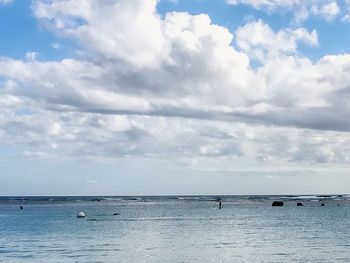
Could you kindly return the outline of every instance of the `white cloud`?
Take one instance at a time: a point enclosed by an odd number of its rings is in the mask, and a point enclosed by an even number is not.
[[[277,57],[283,54],[291,54],[296,53],[298,42],[302,42],[312,46],[318,45],[318,38],[316,30],[309,32],[304,28],[290,29],[283,29],[275,33],[269,26],[260,20],[248,23],[242,27],[238,28],[236,32],[236,42],[239,48],[241,49],[252,58],[264,61],[268,58]]]
[[[300,1],[298,0],[287,0],[283,1],[275,0],[227,0],[227,3],[230,4],[234,5],[241,4],[251,5],[256,8],[265,8],[269,10],[273,10],[275,9],[288,7],[292,7],[300,4]]]
[[[285,13],[292,13],[294,22],[300,23],[308,19],[310,15],[316,16],[324,19],[329,21],[334,19],[340,12],[340,8],[337,2],[338,1],[328,0],[289,0],[282,1],[278,0],[227,0],[226,2],[231,5],[235,5],[240,4],[249,5],[255,8],[260,10],[264,10],[270,13],[274,12]]]
[[[313,6],[311,10],[311,11],[314,15],[323,17],[324,19],[329,21],[332,20],[339,14],[340,10],[339,6],[338,6],[337,2],[331,2],[324,5],[318,6]]]
[[[29,52],[26,52],[25,57],[27,60],[33,61],[37,60],[37,59],[40,55],[40,53],[31,51],[27,51]]]
[[[196,15],[174,12],[161,17],[156,12],[156,1],[126,0],[97,2],[84,0],[64,1],[36,1],[33,7],[38,20],[61,37],[74,39],[88,55],[74,59],[65,59],[57,61],[18,60],[0,57],[0,74],[4,79],[0,93],[0,138],[23,150],[25,156],[63,155],[68,157],[81,156],[88,158],[141,158],[174,162],[200,167],[247,166],[258,163],[345,163],[349,162],[349,136],[342,131],[350,131],[348,116],[350,110],[348,106],[350,55],[328,56],[314,62],[298,54],[298,44],[302,43],[313,46],[318,44],[316,31],[309,31],[304,28],[285,29],[275,32],[262,21],[251,22],[237,30],[235,40],[227,28],[212,23],[208,15]],[[250,62],[252,58],[261,60],[261,65],[252,69]],[[241,50],[232,47],[233,40]]]
[[[348,22],[349,20],[350,22],[350,2],[349,0],[345,0],[345,4],[346,14],[342,17],[342,21]]]
[[[61,47],[61,45],[59,43],[55,42],[56,43],[52,43],[51,46],[52,48],[56,49],[60,49]]]
[[[97,3],[85,0],[52,1],[48,3],[44,1],[36,1],[33,8],[36,16],[44,24],[48,27],[77,40],[83,42],[86,47],[94,51],[108,59],[121,59],[136,66],[157,66],[160,60],[168,51],[168,47],[165,42],[162,32],[162,26],[160,17],[156,12],[156,0],[152,0],[146,1],[140,0],[126,1],[104,1]]]
[[[342,21],[346,22],[350,21],[350,14],[347,14],[342,17]]]

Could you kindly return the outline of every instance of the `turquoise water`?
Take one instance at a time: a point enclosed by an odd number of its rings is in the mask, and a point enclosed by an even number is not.
[[[222,209],[218,209],[218,205],[214,197],[205,196],[197,197],[156,197],[134,198],[111,197],[98,199],[87,197],[65,198],[0,198],[0,262],[350,262],[350,202],[348,197],[223,197]],[[285,200],[285,207],[271,207],[272,200]],[[83,219],[76,219],[76,213],[81,210],[88,215]],[[297,199],[302,199],[304,207],[296,207]],[[19,210],[21,204],[25,209]],[[319,205],[325,203],[324,208]]]

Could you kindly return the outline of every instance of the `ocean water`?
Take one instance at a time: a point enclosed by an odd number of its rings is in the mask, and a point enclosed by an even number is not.
[[[222,196],[222,209],[218,209],[218,204],[213,196],[183,196],[181,197],[33,197],[29,198],[7,197],[0,197],[0,262],[160,262],[350,262],[350,196]],[[272,200],[281,200],[285,202],[284,207],[271,207]],[[85,219],[76,219],[77,211],[83,211],[87,214]],[[298,201],[303,201],[304,207],[295,206]],[[24,209],[18,209],[22,205]]]

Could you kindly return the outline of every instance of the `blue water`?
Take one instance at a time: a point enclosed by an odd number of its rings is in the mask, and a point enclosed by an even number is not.
[[[0,262],[158,262],[350,262],[350,198],[346,196],[331,196],[327,197],[313,196],[260,196],[256,197],[240,196],[223,196],[222,209],[218,209],[218,205],[213,196],[192,197],[106,197],[102,198],[82,197],[64,197],[16,198],[0,197]],[[271,207],[272,200],[281,200],[285,202],[284,207]],[[81,210],[87,214],[85,219],[76,219],[76,213]],[[302,208],[295,205],[299,199],[305,204]],[[20,204],[25,209],[19,210]]]

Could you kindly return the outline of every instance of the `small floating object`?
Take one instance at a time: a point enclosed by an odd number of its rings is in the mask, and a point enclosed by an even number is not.
[[[86,216],[84,212],[81,211],[77,213],[77,218],[85,218],[85,216]]]
[[[273,201],[272,204],[272,206],[283,206],[284,204],[284,202],[282,201]]]
[[[325,204],[323,203],[319,206],[325,206]]]
[[[299,202],[298,201],[297,206],[304,206],[303,203]]]
[[[23,206],[20,206],[20,209],[23,209]]]
[[[114,213],[113,215],[115,216],[116,215],[120,215],[120,213]]]

